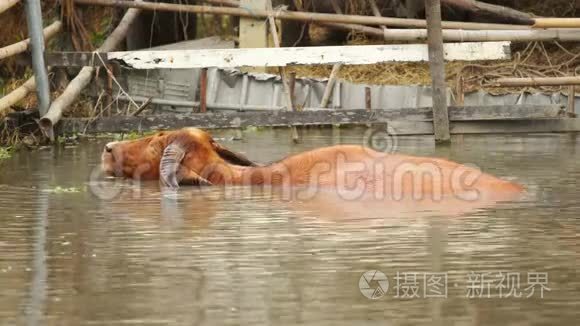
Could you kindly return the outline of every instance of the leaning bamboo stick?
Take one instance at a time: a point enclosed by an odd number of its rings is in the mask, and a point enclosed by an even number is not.
[[[321,108],[325,108],[327,107],[335,85],[338,74],[342,66],[341,64],[335,64],[332,70],[327,84],[322,98],[320,106]]]
[[[521,24],[530,25],[534,24],[534,20],[531,15],[505,6],[498,5],[472,0],[441,0],[441,2],[459,8],[472,12],[476,14],[485,13],[511,20],[517,24]]]
[[[135,8],[154,11],[187,12],[201,14],[230,15],[234,16],[266,19],[271,15],[279,19],[315,22],[328,22],[354,24],[379,25],[414,28],[426,28],[426,21],[419,19],[411,19],[387,17],[378,17],[358,15],[344,15],[304,12],[292,11],[284,10],[280,11],[253,9],[252,11],[240,8],[205,6],[195,5],[185,5],[165,3],[137,2],[133,2],[117,0],[74,0],[77,4],[93,5],[126,8]],[[507,29],[511,30],[516,29],[530,29],[530,26],[524,25],[495,24],[454,22],[447,21],[442,23],[444,29],[496,29],[503,30]]]
[[[56,99],[51,105],[48,112],[40,119],[39,124],[45,134],[51,138],[53,137],[53,126],[61,119],[62,115],[74,102],[80,95],[83,89],[87,87],[92,79],[95,67],[84,67],[74,79],[69,84],[64,91],[61,96]],[[120,23],[104,42],[95,52],[104,52],[111,51],[119,46],[126,36],[129,28],[139,15],[142,10],[136,9],[130,9],[125,14]],[[134,2],[139,2],[142,0],[137,0]]]
[[[548,86],[563,86],[580,85],[580,76],[572,76],[570,77],[561,77],[523,78],[501,78],[496,80],[494,84],[495,86],[504,87],[525,87]]]
[[[21,0],[5,0],[1,3],[0,4],[0,14],[12,7],[20,1]]]
[[[0,49],[0,59],[4,59],[17,54],[25,52],[29,48],[30,44],[30,39],[28,38],[21,41],[7,46]],[[53,37],[62,30],[62,25],[61,21],[55,21],[50,25],[43,30],[45,41]]]
[[[378,17],[382,17],[382,15],[380,9],[379,9],[375,0],[368,0],[370,6],[374,16]],[[388,27],[385,25],[380,25],[379,27],[384,30],[385,29]]]

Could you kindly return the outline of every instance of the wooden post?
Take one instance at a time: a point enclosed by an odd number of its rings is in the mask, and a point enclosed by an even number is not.
[[[429,61],[432,80],[433,117],[435,139],[436,143],[448,143],[450,140],[450,131],[447,102],[446,93],[445,68],[442,33],[441,16],[441,5],[440,0],[425,0],[428,35]]]
[[[293,92],[291,90],[287,76],[286,71],[284,67],[279,67],[278,69],[282,82],[284,88],[284,92],[286,96],[286,106],[288,110],[294,110]],[[270,27],[270,31],[275,47],[278,48],[282,45],[281,44],[278,34],[275,20],[273,16],[269,16],[268,20]],[[268,0],[267,9],[271,9],[272,7],[271,0]]]
[[[456,105],[459,106],[464,106],[465,104],[465,81],[463,76],[460,76],[457,83],[457,89],[456,87],[457,94]]]
[[[367,86],[366,88],[365,86],[365,107],[366,111],[370,112],[372,108],[372,96],[371,87]]]
[[[290,96],[292,103],[292,111],[296,111],[298,109],[295,107],[294,100],[295,86],[296,78],[296,74],[297,73],[293,72],[289,74],[289,82]],[[291,129],[292,139],[294,143],[299,143],[300,140],[296,126],[292,126]]]
[[[295,73],[291,73],[288,78],[287,73],[284,67],[279,67],[279,73],[281,77],[284,88],[284,92],[286,95],[286,106],[288,110],[295,111],[296,109],[294,99]],[[280,47],[280,40],[278,36],[276,24],[274,17],[270,15],[268,18],[268,20],[270,27],[270,32],[271,32],[275,47]],[[291,126],[291,133],[292,139],[294,143],[299,143],[299,138],[296,126]],[[266,9],[272,10],[272,0],[267,0]]]
[[[203,68],[201,69],[200,80],[200,112],[202,113],[206,113],[207,111],[207,86],[208,72],[208,68]]]
[[[291,101],[292,105],[291,109],[294,111],[298,110],[297,109],[295,103],[295,88],[296,78],[296,74],[295,72],[291,72],[289,75],[288,81],[289,87],[289,94]]]
[[[268,48],[267,25],[264,21],[259,19],[242,17],[239,24],[239,48]],[[271,0],[240,0],[240,7],[250,12],[254,9],[259,10],[267,10],[267,2]],[[250,69],[244,69],[245,71],[262,72],[266,72],[265,68],[254,67]]]
[[[568,95],[568,101],[567,112],[569,117],[575,117],[576,114],[575,109],[575,86],[573,85],[571,86],[569,86]]]

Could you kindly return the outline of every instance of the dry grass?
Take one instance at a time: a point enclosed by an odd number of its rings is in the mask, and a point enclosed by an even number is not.
[[[453,88],[457,87],[460,80],[464,80],[464,90],[468,92],[479,89],[484,89],[493,94],[500,94],[512,92],[520,92],[525,90],[521,88],[510,89],[493,87],[493,80],[502,77],[554,77],[578,74],[580,63],[580,43],[568,44],[534,42],[514,45],[513,59],[507,62],[486,61],[482,62],[454,62],[446,64],[446,73],[448,85]],[[397,63],[395,64],[381,64],[357,66],[343,66],[338,78],[357,83],[392,85],[427,85],[431,83],[428,63]],[[573,1],[563,0],[551,0],[541,1],[525,0],[515,2],[514,8],[537,15],[548,16],[573,17],[578,15]],[[304,77],[327,78],[333,66],[325,65],[323,66],[299,66],[289,67],[288,70],[294,72],[299,76]],[[348,0],[347,12],[355,14],[369,14],[366,0]],[[383,40],[369,39],[359,34],[352,34],[348,43],[352,45],[373,44],[384,44]],[[561,91],[563,87],[541,87],[525,89],[529,91],[541,91],[554,92]],[[505,5],[505,1],[495,1],[496,3]],[[316,30],[321,35],[324,31]]]
[[[516,48],[512,60],[505,62],[451,62],[446,65],[446,76],[449,87],[455,88],[460,79],[464,79],[464,88],[466,92],[482,89],[494,94],[503,94],[513,92],[522,92],[523,88],[498,88],[493,86],[493,80],[503,77],[559,77],[580,74],[580,44],[569,45],[553,44],[546,44],[539,42],[534,42],[523,48]],[[388,85],[430,85],[431,81],[428,63],[383,63],[385,64],[343,66],[339,74],[339,78],[356,83]],[[320,66],[294,66],[286,68],[301,77],[328,78],[332,69],[332,65],[322,65]],[[561,87],[540,87],[524,89],[537,91],[556,92],[564,89]],[[276,73],[272,69],[270,73]]]

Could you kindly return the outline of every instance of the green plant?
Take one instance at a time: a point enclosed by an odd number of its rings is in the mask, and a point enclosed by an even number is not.
[[[12,155],[12,147],[0,147],[0,160],[4,160],[10,158]]]

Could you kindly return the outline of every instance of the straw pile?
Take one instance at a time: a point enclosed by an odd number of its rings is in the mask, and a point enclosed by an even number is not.
[[[494,88],[490,81],[502,77],[559,77],[579,74],[580,58],[580,44],[560,44],[556,42],[544,43],[540,41],[526,44],[518,44],[513,47],[513,59],[508,62],[451,62],[446,65],[446,74],[448,85],[455,89],[463,79],[463,88],[467,92],[479,89],[484,89],[494,94],[501,94],[513,92],[523,92],[522,88],[512,89],[500,88]],[[431,82],[428,63],[396,63],[359,66],[343,66],[338,78],[357,83],[400,85],[430,85]],[[526,0],[514,2],[513,8],[537,15],[561,17],[575,17],[579,14],[573,1],[563,0],[549,0],[543,1]],[[296,66],[289,67],[289,71],[296,72],[297,76],[324,78],[329,76],[332,66]],[[355,14],[370,14],[365,0],[347,0],[347,12]],[[385,44],[380,40],[371,40],[362,35],[352,34],[348,44]],[[561,91],[563,87],[542,87],[528,90],[554,92]],[[496,3],[506,5],[505,1],[495,1]]]

